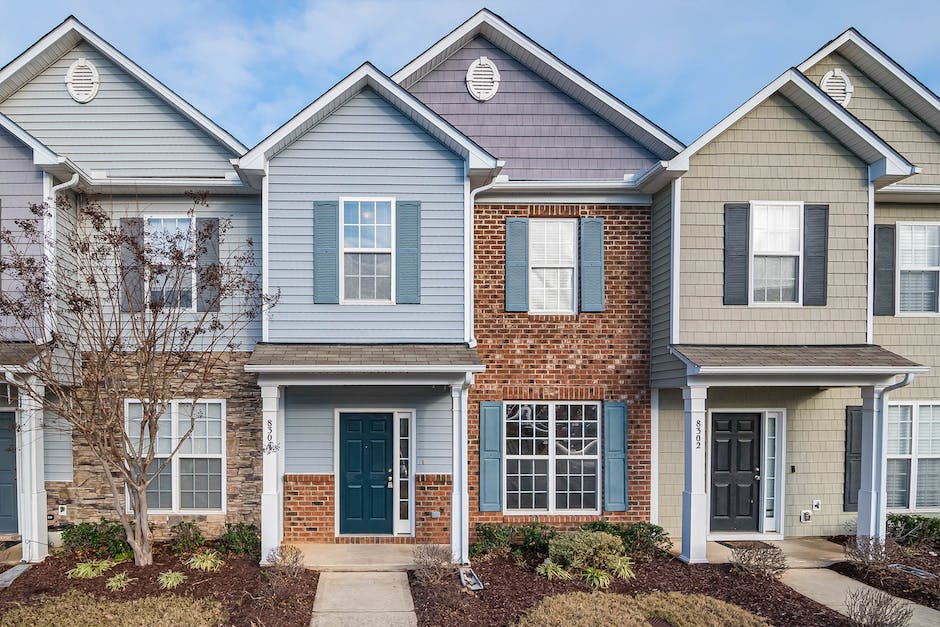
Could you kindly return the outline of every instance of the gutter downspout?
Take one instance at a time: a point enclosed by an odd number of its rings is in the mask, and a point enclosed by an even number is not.
[[[880,391],[875,401],[879,405],[877,410],[880,414],[880,420],[876,422],[875,433],[879,440],[877,444],[877,461],[879,465],[886,464],[887,436],[887,430],[884,426],[887,420],[888,396],[893,391],[909,385],[915,377],[915,373],[906,373],[901,381],[887,386]],[[879,483],[877,487],[878,495],[878,504],[875,508],[878,518],[875,525],[871,530],[873,535],[884,537],[886,533],[887,507],[886,498],[886,485],[887,469],[883,465],[881,469],[877,474]]]
[[[477,195],[492,188],[496,183],[496,177],[494,176],[493,180],[489,183],[480,187],[470,190],[468,197],[468,205],[465,210],[469,214],[468,221],[469,221],[468,236],[469,242],[466,251],[466,256],[465,263],[467,263],[470,269],[469,276],[470,287],[469,292],[469,305],[467,309],[467,315],[469,319],[469,323],[470,335],[468,345],[471,348],[476,347],[477,343],[475,335],[474,316],[474,312],[475,302],[473,286],[474,240],[473,236],[474,220],[474,211]],[[469,187],[469,174],[467,174],[467,182]]]
[[[57,265],[56,245],[57,227],[57,198],[59,193],[77,186],[81,178],[79,173],[75,172],[69,180],[58,185],[52,186],[49,190],[49,209],[48,224],[44,223],[43,227],[45,241],[44,252],[47,258],[51,274],[50,281],[53,293],[56,293],[57,281],[56,273]],[[44,344],[50,343],[57,323],[54,311],[45,323],[45,330],[42,340]]]

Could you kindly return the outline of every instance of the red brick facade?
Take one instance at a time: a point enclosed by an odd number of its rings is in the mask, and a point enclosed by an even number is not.
[[[534,519],[530,516],[504,516],[498,512],[479,512],[479,402],[511,400],[569,400],[626,401],[628,408],[629,511],[603,514],[617,521],[644,521],[649,519],[650,495],[649,335],[650,321],[650,210],[646,207],[619,207],[584,205],[476,205],[474,217],[474,249],[475,329],[479,353],[487,371],[477,375],[470,392],[469,420],[471,531],[478,522],[510,522]],[[604,218],[605,312],[542,316],[505,311],[505,222],[507,217]],[[541,521],[560,528],[574,527],[593,516],[538,516]]]

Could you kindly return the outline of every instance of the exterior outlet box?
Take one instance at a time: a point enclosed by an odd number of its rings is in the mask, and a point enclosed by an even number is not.
[[[812,518],[812,512],[809,510],[802,510],[800,513],[800,523],[806,523],[811,522]]]
[[[67,517],[67,505],[58,505],[58,516],[61,517]]]
[[[817,499],[812,500],[812,509],[816,511],[822,510],[821,509],[821,500]]]
[[[431,518],[434,519],[438,519],[441,517],[441,513],[437,511],[433,511],[432,513],[431,511]]]

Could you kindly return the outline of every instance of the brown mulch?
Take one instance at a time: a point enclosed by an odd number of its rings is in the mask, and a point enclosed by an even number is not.
[[[170,593],[217,600],[229,612],[229,625],[263,625],[267,627],[282,627],[308,625],[312,614],[312,609],[319,574],[306,570],[301,577],[284,585],[276,599],[264,594],[262,569],[254,559],[233,556],[226,558],[224,566],[216,573],[194,571],[182,564],[178,557],[164,547],[155,549],[153,566],[139,568],[130,563],[119,564],[98,578],[86,580],[68,579],[65,573],[76,564],[75,558],[63,556],[48,557],[44,562],[35,565],[15,580],[7,590],[0,590],[0,616],[17,603],[27,604],[34,603],[39,595],[59,595],[71,590],[78,590],[100,598],[121,601],[168,593],[159,587],[157,576],[168,569],[182,572],[188,577],[185,582]],[[125,570],[135,579],[123,592],[109,592],[105,586],[106,579]]]
[[[635,564],[636,579],[631,581],[614,580],[608,592],[633,594],[657,591],[673,591],[705,594],[740,606],[776,625],[846,626],[849,622],[839,614],[801,595],[778,581],[758,578],[732,570],[729,564],[706,564],[690,565],[668,556],[657,556],[651,562]],[[485,589],[478,593],[464,592],[456,582],[427,586],[418,583],[413,574],[409,575],[419,626],[513,625],[527,609],[546,596],[590,589],[576,581],[550,581],[534,573],[535,563],[519,565],[512,558],[494,557],[475,561],[472,568],[485,584]]]
[[[834,571],[885,591],[894,596],[900,597],[940,611],[940,552],[925,546],[899,546],[891,557],[890,562],[909,566],[923,570],[938,576],[930,579],[923,579],[908,573],[890,568],[868,568],[851,561],[838,562],[829,567]],[[850,540],[854,540],[854,536],[837,536],[829,539],[843,545]]]

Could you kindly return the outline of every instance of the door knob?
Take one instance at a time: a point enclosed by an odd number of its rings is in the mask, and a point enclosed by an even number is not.
[[[755,480],[758,481],[760,480],[760,475],[758,474],[757,473],[754,477]]]

